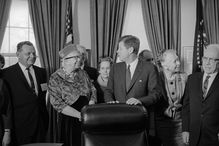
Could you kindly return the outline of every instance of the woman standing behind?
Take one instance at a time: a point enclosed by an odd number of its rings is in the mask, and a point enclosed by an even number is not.
[[[81,134],[80,117],[81,119],[80,111],[85,105],[92,104],[96,103],[96,90],[90,80],[87,74],[84,70],[80,69],[80,64],[81,54],[77,49],[77,45],[71,44],[60,51],[59,54],[62,59],[62,67],[52,74],[50,78],[48,87],[49,95],[50,102],[54,109],[60,113],[58,121],[58,130],[59,140],[57,141],[64,143],[64,146],[81,146]]]
[[[182,99],[184,92],[187,76],[185,73],[181,73],[180,70],[180,63],[179,59],[174,50],[166,50],[162,55],[160,61],[162,67],[161,68],[160,76],[161,78],[163,89],[162,93],[163,97],[156,107],[156,126],[157,134],[163,145],[164,146],[184,146],[182,139],[182,120],[181,116],[182,104]]]
[[[105,90],[107,86],[108,80],[110,69],[110,68],[112,64],[113,63],[111,58],[109,57],[104,57],[106,58],[101,58],[99,62],[98,70],[99,72],[99,76],[98,76],[96,85],[97,91],[97,99],[98,103],[103,103],[104,101],[104,90]]]

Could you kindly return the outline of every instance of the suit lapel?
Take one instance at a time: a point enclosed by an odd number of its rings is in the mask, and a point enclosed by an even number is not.
[[[212,83],[210,89],[209,87],[209,91],[208,91],[206,96],[204,100],[205,100],[209,97],[212,92],[216,91],[216,89],[219,85],[219,73],[218,73]]]
[[[204,73],[199,74],[197,81],[199,83],[197,85],[199,85],[199,87],[198,87],[198,94],[200,95],[198,96],[200,98],[200,101],[203,101],[203,90],[202,90],[202,84],[204,84],[202,82],[203,80]],[[200,97],[201,97],[201,98]]]
[[[15,65],[15,69],[19,78],[20,78],[21,82],[23,82],[23,83],[28,90],[31,91],[32,91],[32,90],[23,72],[21,68],[18,63]],[[37,82],[38,82],[38,79],[36,75],[37,74],[35,69],[34,69]],[[39,86],[38,89],[39,91]]]
[[[138,63],[134,72],[134,74],[131,80],[130,87],[129,85],[128,92],[132,86],[133,86],[140,74],[142,69],[142,62],[140,61],[138,61]]]
[[[161,83],[163,95],[165,100],[168,101],[167,93],[165,89],[166,89],[165,84],[165,77],[163,71],[160,72]]]
[[[29,84],[23,72],[18,63],[15,65],[15,69],[17,73],[17,75],[20,79],[22,83],[23,82],[26,87],[29,88],[30,88]]]
[[[119,81],[123,81],[122,86],[122,91],[125,91],[126,93],[126,65],[124,62],[121,67],[121,71],[120,74],[121,72],[120,78],[121,76],[121,80],[119,78],[118,83]]]
[[[37,70],[35,66],[33,64],[33,67],[35,75],[37,87],[38,92],[39,94],[39,89],[41,88],[39,84],[40,79],[39,78]]]

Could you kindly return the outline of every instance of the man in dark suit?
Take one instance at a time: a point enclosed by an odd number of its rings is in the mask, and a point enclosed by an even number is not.
[[[119,42],[119,48],[117,52],[119,58],[122,62],[114,64],[111,69],[108,82],[108,86],[104,97],[106,102],[115,101],[121,102],[133,105],[142,104],[147,107],[152,105],[158,101],[160,97],[160,88],[158,85],[158,74],[156,69],[154,65],[150,63],[144,61],[138,60],[137,56],[139,49],[140,42],[138,38],[134,36],[128,35],[122,37]],[[127,68],[130,64],[131,80],[131,81],[129,85],[126,90],[126,72]]]
[[[88,64],[88,54],[85,47],[81,45],[77,45],[77,47],[79,51],[82,55],[81,62],[81,68],[84,69],[90,78],[92,82],[96,81],[98,77],[98,73],[99,74],[96,68],[90,67]]]
[[[154,64],[155,62],[154,63],[154,58],[152,52],[149,50],[143,50],[139,53],[138,58],[141,60],[148,61]]]
[[[195,73],[189,76],[188,79],[185,92],[185,97],[183,101],[182,120],[183,139],[184,143],[188,144],[191,146],[218,146],[219,144],[219,103],[219,76],[218,72],[219,68],[219,44],[212,44],[207,46],[207,47],[204,51],[204,55],[202,59],[202,66],[204,72]]]
[[[112,103],[124,103],[132,105],[137,105],[139,104],[144,106],[152,113],[153,106],[160,98],[161,93],[159,84],[158,79],[158,73],[155,66],[148,62],[139,60],[137,56],[139,49],[140,42],[138,38],[134,36],[130,35],[126,35],[121,38],[119,42],[119,48],[117,52],[119,58],[122,62],[113,65],[110,71],[107,88],[104,93],[105,102]],[[153,128],[151,121],[155,120],[150,116],[150,128]]]
[[[32,43],[28,41],[18,43],[16,56],[18,57],[18,63],[7,68],[3,70],[3,77],[5,80],[9,90],[12,100],[12,109],[14,117],[13,125],[14,127],[16,145],[38,142],[43,142],[46,134],[47,126],[48,120],[47,122],[48,115],[46,110],[45,101],[46,82],[47,82],[46,74],[46,70],[33,65],[36,59],[36,52],[34,47]]]
[[[5,146],[10,144],[13,145],[11,142],[11,133],[12,129],[11,124],[12,117],[11,109],[11,102],[9,93],[7,88],[5,84],[1,78],[0,80],[0,137],[1,143],[0,145]]]

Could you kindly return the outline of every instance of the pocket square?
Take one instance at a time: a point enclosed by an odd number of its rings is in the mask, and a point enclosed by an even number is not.
[[[139,80],[139,82],[142,82],[142,80]]]

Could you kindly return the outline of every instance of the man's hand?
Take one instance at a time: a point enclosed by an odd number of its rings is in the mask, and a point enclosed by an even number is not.
[[[219,133],[217,134],[218,138],[218,142],[219,140]]]
[[[135,98],[131,98],[127,100],[126,103],[126,104],[133,105],[142,104],[141,101]]]
[[[94,100],[90,100],[89,103],[89,105],[95,104],[95,101]]]
[[[8,146],[9,145],[11,141],[10,132],[8,131],[6,132],[4,132],[4,134],[2,142],[2,146]]]
[[[108,101],[110,102],[106,102],[110,104],[119,103],[119,101]]]
[[[183,143],[186,143],[184,144],[189,145],[189,132],[182,132]]]

